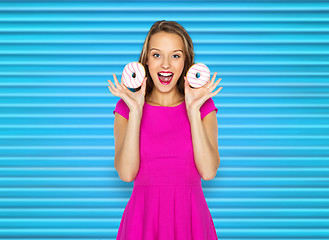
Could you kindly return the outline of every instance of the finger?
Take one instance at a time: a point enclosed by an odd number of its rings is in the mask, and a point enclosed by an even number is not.
[[[184,77],[186,85],[189,86],[190,84],[188,81],[186,76]]]
[[[110,85],[111,86],[108,86],[109,89],[112,94],[115,92],[114,88],[113,87],[113,83],[112,82],[108,80],[108,81]]]
[[[108,86],[109,90],[113,95],[117,96],[117,94],[112,90],[110,86]]]
[[[120,90],[125,89],[127,89],[128,91],[128,89],[124,84],[122,80],[124,79],[122,78],[121,77],[121,81],[120,85],[119,82],[115,74],[114,74],[117,84],[118,85]]]
[[[141,84],[140,88],[139,92],[140,91],[144,92],[145,86],[145,78],[144,78]]]
[[[124,89],[128,90],[128,88],[123,84],[121,84],[121,87]]]
[[[121,78],[121,82],[120,86],[124,89],[128,90],[128,89],[122,81],[122,80]]]
[[[142,93],[144,96],[145,98],[146,89],[146,85],[147,77],[145,77],[143,81],[141,89]]]
[[[118,87],[117,89],[112,82],[108,80],[109,83],[112,91],[112,94],[116,95],[117,97],[120,91],[119,89],[118,91]]]
[[[223,78],[219,78],[216,82],[212,87],[213,87],[212,90],[216,88],[222,79]]]
[[[110,85],[112,90],[114,91],[116,88],[112,82],[113,81],[107,80],[108,81]]]
[[[217,74],[217,72],[215,72],[210,81],[207,82],[203,87],[207,88],[211,88],[212,87]]]
[[[123,78],[121,78],[121,82],[120,86],[124,89],[128,90],[128,89],[123,82]]]
[[[189,87],[189,83],[186,76],[184,76],[184,83],[185,89]]]
[[[113,77],[117,88],[121,90],[122,90],[122,86],[119,82],[115,74],[113,72]]]
[[[143,85],[142,86],[144,91],[146,88],[147,83],[146,85],[147,77],[145,77],[143,81]]]
[[[211,85],[213,84],[215,79],[216,79],[217,73],[216,71],[212,77],[210,86]]]
[[[216,91],[212,93],[213,96],[217,95],[221,90],[223,87],[220,87],[220,88],[216,90]]]

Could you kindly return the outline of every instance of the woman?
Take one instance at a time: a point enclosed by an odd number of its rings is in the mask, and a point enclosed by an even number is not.
[[[194,62],[193,44],[191,38],[183,27],[174,21],[157,21],[151,28],[145,40],[139,61],[145,67],[146,76],[139,90],[133,93],[129,90],[113,76],[117,87],[109,80],[109,89],[112,94],[121,98],[118,102],[113,112],[115,116],[114,125],[115,149],[115,167],[121,180],[128,182],[134,181],[133,191],[123,214],[116,239],[125,240],[188,239],[209,240],[218,239],[211,215],[202,191],[201,179],[210,180],[216,175],[220,160],[217,141],[218,129],[216,114],[218,110],[215,106],[211,97],[215,96],[222,88],[212,92],[222,79],[215,82],[216,72],[210,82],[198,89],[190,88],[185,76],[188,69]]]

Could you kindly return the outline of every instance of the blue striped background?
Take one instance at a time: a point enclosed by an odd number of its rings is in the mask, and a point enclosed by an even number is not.
[[[299,239],[308,240],[329,239],[329,34],[329,1],[99,1],[63,1],[0,1],[0,238],[4,240],[15,239],[43,240],[48,239],[115,239],[124,208],[129,200],[133,184],[121,181],[114,167],[113,111],[118,98],[109,93],[107,78],[113,81],[112,72],[120,78],[124,65],[137,60],[149,29],[156,20],[173,20],[183,25],[192,37],[195,49],[195,62],[205,63],[213,73],[218,72],[223,90],[213,98],[218,109],[220,166],[216,178],[210,181],[202,181],[204,193],[220,240],[258,239]]]

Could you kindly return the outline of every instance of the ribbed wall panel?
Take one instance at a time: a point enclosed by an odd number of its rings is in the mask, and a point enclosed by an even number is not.
[[[155,1],[62,1],[0,1],[0,238],[4,240],[15,239],[43,240],[50,239],[72,240],[115,239],[124,209],[131,195],[133,184],[121,181],[114,167],[113,111],[118,98],[109,93],[107,78],[113,81],[112,72],[120,79],[124,65],[132,61],[137,61],[148,30],[156,20],[174,20],[184,26],[191,36],[195,47],[195,61],[207,64],[212,74],[217,71],[224,89],[213,98],[218,109],[220,166],[216,178],[210,181],[202,181],[203,189],[220,240],[265,239],[278,240],[299,239],[308,240],[329,239],[329,5],[329,1]]]

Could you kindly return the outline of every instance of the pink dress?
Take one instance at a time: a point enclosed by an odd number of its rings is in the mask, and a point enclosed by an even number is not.
[[[145,102],[140,127],[140,169],[134,181],[132,193],[123,213],[116,240],[213,240],[218,239],[212,218],[202,190],[201,178],[195,165],[190,125],[184,100],[180,105],[172,107],[154,106]],[[201,119],[212,111],[218,111],[212,98],[209,98],[200,109]],[[114,111],[128,119],[129,115],[129,108],[121,98],[117,103]]]

